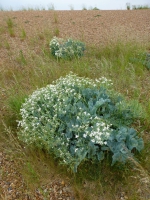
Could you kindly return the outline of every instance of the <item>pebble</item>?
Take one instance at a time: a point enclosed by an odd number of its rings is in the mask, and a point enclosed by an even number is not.
[[[6,160],[6,156],[4,153],[0,152],[1,167],[4,175],[1,179],[0,187],[2,188],[2,193],[7,196],[7,200],[45,200],[49,199],[54,200],[60,199],[65,200],[71,200],[73,196],[73,194],[71,188],[66,184],[64,180],[58,179],[54,181],[52,180],[49,184],[43,185],[36,189],[33,193],[34,194],[30,194],[27,188],[27,185],[24,183],[22,175],[17,171],[17,167],[15,163],[10,159],[10,163],[9,161],[9,157],[8,155]]]

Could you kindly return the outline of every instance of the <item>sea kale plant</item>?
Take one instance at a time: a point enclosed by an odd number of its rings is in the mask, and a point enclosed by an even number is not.
[[[138,63],[144,66],[149,70],[150,70],[150,53],[146,52],[139,54],[135,57],[134,58],[130,58],[130,61],[133,63],[137,63],[138,65]]]
[[[145,63],[144,63],[148,70],[149,69],[150,71],[150,53],[146,53],[146,56]]]
[[[57,58],[70,59],[70,60],[76,57],[77,58],[81,58],[79,57],[83,56],[85,49],[85,44],[79,41],[75,41],[71,39],[67,39],[66,42],[64,39],[60,38],[57,38],[56,36],[51,40],[50,45],[51,54]]]
[[[59,159],[60,163],[68,165],[75,173],[80,163],[86,160],[98,162],[104,159],[106,153],[112,155],[112,165],[117,162],[121,162],[125,163],[127,159],[133,157],[133,150],[141,151],[143,147],[143,140],[138,135],[137,131],[133,128],[130,127],[133,122],[142,110],[134,109],[131,103],[126,102],[122,96],[113,90],[113,86],[110,80],[109,80],[104,77],[94,80],[87,78],[79,77],[71,72],[70,74],[65,77],[61,77],[50,85],[48,85],[44,88],[38,89],[30,96],[26,100],[21,109],[21,114],[22,118],[18,125],[19,127],[18,135],[19,139],[29,145],[31,144],[43,149],[50,153],[52,153]]]

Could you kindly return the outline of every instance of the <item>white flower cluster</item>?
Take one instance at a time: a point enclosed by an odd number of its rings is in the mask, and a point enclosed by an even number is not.
[[[28,144],[35,143],[43,147],[44,146],[47,150],[54,149],[55,154],[60,157],[66,162],[71,162],[71,155],[69,151],[70,146],[73,139],[74,141],[75,148],[74,153],[79,153],[82,149],[87,148],[88,141],[92,142],[99,145],[107,145],[107,139],[109,138],[111,131],[110,125],[106,124],[101,118],[96,115],[93,115],[90,110],[85,103],[85,100],[82,94],[82,90],[86,88],[91,88],[100,87],[100,81],[94,80],[87,78],[83,78],[79,77],[72,73],[63,78],[63,76],[56,81],[44,88],[35,91],[25,102],[22,106],[20,111],[22,119],[17,125],[22,128],[18,134],[19,138]],[[105,79],[105,83],[110,82]]]
[[[50,44],[50,48],[52,55],[56,56],[58,58],[73,58],[75,56],[80,57],[82,55],[85,48],[83,43],[74,41],[70,39],[66,40],[66,41],[61,38],[57,38],[56,36],[51,40]]]
[[[102,77],[98,79],[95,79],[95,80],[98,84],[99,82],[101,86],[102,84],[105,85],[109,86],[113,85],[112,81],[111,80],[106,78],[107,77]]]
[[[60,47],[64,41],[63,40],[62,38],[57,38],[56,36],[54,37],[53,38],[50,42],[50,47],[52,55],[56,56],[57,57],[61,57],[62,55],[62,48],[60,48]]]
[[[55,46],[59,47],[59,45],[63,43],[63,39],[61,38],[57,38],[56,36],[54,37],[53,38],[50,42],[50,46]]]

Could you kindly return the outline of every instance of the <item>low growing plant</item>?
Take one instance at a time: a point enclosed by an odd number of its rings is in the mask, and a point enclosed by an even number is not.
[[[57,80],[52,84],[47,86],[47,87],[36,90],[25,102],[22,106],[20,113],[21,113],[22,118],[18,125],[20,128],[18,135],[19,139],[29,145],[35,145],[40,148],[44,149],[50,153],[53,153],[56,157],[60,159],[60,163],[65,164],[71,168],[75,173],[80,163],[86,160],[89,160],[98,162],[104,159],[106,153],[110,153],[112,156],[112,166],[117,162],[121,162],[125,163],[127,159],[132,157],[135,150],[141,151],[143,148],[143,140],[138,135],[135,129],[130,127],[130,126],[135,119],[140,116],[141,112],[139,105],[138,104],[136,111],[131,104],[126,102],[122,96],[113,90],[111,81],[104,77],[94,80],[87,78],[78,77],[78,76],[71,73],[70,74]]]
[[[55,37],[51,40],[50,45],[51,54],[57,58],[58,60],[58,58],[69,59],[73,59],[75,57],[79,58],[79,57],[83,56],[83,55],[85,48],[85,44],[79,41],[75,41],[71,39],[69,39],[65,41],[64,39]]]
[[[148,52],[144,53],[146,52],[136,55],[136,57],[132,58],[130,58],[130,60],[133,64],[134,63],[140,64],[144,66],[149,70],[150,70],[150,53],[146,53]]]
[[[150,53],[146,53],[145,66],[148,67],[146,68],[150,70]]]
[[[26,33],[24,29],[23,28],[20,35],[22,41],[23,40],[26,38]]]
[[[60,32],[59,28],[57,26],[54,30],[54,33],[55,37],[59,36]]]
[[[129,9],[130,11],[131,7],[130,3],[126,3],[126,7],[128,11]]]
[[[13,28],[14,26],[14,24],[11,18],[8,18],[6,22],[8,27],[9,28]]]
[[[95,7],[91,10],[99,10],[99,8]]]
[[[58,16],[56,12],[54,12],[54,23],[56,23],[57,25],[58,21]]]
[[[23,65],[27,65],[27,61],[22,50],[19,51],[19,56],[16,58],[17,62]]]

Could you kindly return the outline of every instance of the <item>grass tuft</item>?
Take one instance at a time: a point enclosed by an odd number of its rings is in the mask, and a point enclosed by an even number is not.
[[[58,22],[58,16],[56,12],[54,12],[54,23],[57,24]]]
[[[13,28],[14,26],[14,24],[11,18],[8,18],[6,22],[8,27],[9,28]]]
[[[60,33],[60,31],[58,27],[57,26],[54,30],[54,36],[58,37]]]
[[[20,50],[19,53],[19,55],[16,59],[19,64],[23,65],[27,65],[27,61],[24,55],[22,50]]]
[[[20,35],[21,41],[24,41],[26,37],[26,32],[23,28]]]
[[[8,18],[6,21],[8,29],[9,34],[11,37],[15,37],[14,27],[14,23],[11,18]]]

